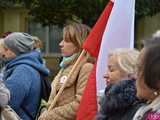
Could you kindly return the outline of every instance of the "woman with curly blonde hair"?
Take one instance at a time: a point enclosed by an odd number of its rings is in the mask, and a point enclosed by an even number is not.
[[[120,49],[116,49],[110,52],[108,58],[108,69],[104,77],[106,80],[107,86],[105,90],[105,94],[100,105],[100,110],[97,115],[96,118],[96,120],[131,120],[134,114],[138,108],[140,104],[137,104],[139,101],[136,96],[135,78],[137,62],[139,54],[139,51],[135,50],[136,49],[118,48]]]

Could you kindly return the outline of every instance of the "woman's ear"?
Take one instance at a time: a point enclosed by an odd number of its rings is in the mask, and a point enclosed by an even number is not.
[[[128,78],[136,80],[136,74],[130,73],[128,74]]]

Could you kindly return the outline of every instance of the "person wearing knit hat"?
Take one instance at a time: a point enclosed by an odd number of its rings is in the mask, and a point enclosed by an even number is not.
[[[5,62],[4,61],[5,65],[4,75],[3,79],[6,86],[10,91],[11,99],[9,103],[9,104],[21,118],[21,119],[26,120],[33,120],[36,116],[38,110],[41,97],[41,82],[42,76],[45,77],[49,75],[49,70],[43,64],[43,60],[41,56],[41,53],[34,49],[34,41],[32,36],[26,33],[19,32],[15,32],[10,34],[7,37],[3,38],[0,42],[0,54],[2,58]]]
[[[26,33],[14,32],[16,33],[13,33],[4,38],[4,45],[12,51],[17,55],[29,52],[33,50],[34,45],[34,41],[32,36]]]

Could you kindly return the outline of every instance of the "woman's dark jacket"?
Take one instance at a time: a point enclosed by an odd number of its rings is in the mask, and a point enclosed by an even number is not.
[[[96,120],[132,120],[132,119],[134,115],[137,110],[142,104],[137,98],[136,95],[135,80],[124,80],[112,85],[108,85],[105,90],[105,96],[104,96],[100,105],[100,110],[97,114],[96,116]]]

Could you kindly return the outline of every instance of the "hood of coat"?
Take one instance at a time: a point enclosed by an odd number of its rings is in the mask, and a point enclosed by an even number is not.
[[[49,75],[49,70],[45,65],[40,52],[39,52],[35,50],[36,51],[33,51],[29,53],[23,54],[19,56],[18,56],[15,58],[11,60],[6,62],[5,64],[6,64],[5,68],[8,72],[8,69],[11,73],[12,69],[13,71],[15,67],[19,65],[24,64],[28,65],[32,67],[41,73],[42,75],[47,76]]]

